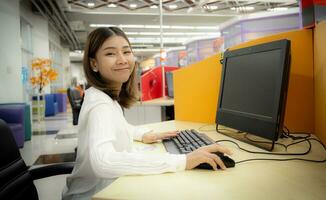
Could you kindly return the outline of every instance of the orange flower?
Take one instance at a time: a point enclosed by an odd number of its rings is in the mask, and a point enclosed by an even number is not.
[[[33,75],[30,79],[31,84],[35,87],[36,86],[38,86],[40,91],[41,92],[44,86],[57,79],[58,74],[54,68],[52,68],[52,61],[49,59],[37,58],[33,60],[32,59],[31,68],[32,66]]]

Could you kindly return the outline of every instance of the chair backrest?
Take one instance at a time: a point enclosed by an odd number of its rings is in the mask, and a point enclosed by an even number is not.
[[[0,121],[0,161],[0,199],[11,199],[15,200],[22,199],[28,199],[37,200],[38,196],[37,191],[33,182],[33,179],[29,172],[27,167],[24,161],[21,156],[16,143],[13,137],[13,135],[8,125],[1,118]]]
[[[76,89],[72,88],[68,88],[67,91],[68,98],[71,106],[74,109],[80,109],[82,102],[83,98],[80,94],[80,92]]]

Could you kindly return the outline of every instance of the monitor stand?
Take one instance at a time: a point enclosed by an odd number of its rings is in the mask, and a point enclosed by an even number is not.
[[[268,151],[272,151],[274,149],[275,141],[270,140],[251,134],[246,132],[242,132],[237,130],[222,126],[216,125],[216,130],[217,132],[227,136],[235,139],[252,145],[257,147]]]

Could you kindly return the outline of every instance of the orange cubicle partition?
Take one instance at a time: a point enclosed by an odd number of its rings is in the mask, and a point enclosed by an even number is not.
[[[315,28],[314,37],[314,64],[315,94],[315,134],[322,140],[325,145],[326,143],[326,87],[326,36],[326,20],[317,24]]]
[[[291,40],[291,52],[292,58],[285,116],[285,125],[292,131],[297,131],[314,132],[314,107],[313,52],[313,34],[312,30],[296,30],[298,31],[285,32],[243,43],[229,49],[234,49],[282,39],[286,39]],[[177,120],[191,121],[215,124],[215,119],[221,72],[220,53],[204,60],[174,72],[175,118]]]

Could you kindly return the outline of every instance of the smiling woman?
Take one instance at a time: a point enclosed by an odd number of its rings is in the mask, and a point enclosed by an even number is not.
[[[133,140],[137,140],[145,143],[152,143],[178,135],[177,131],[158,133],[154,133],[150,130],[146,128],[135,127],[129,124],[124,117],[122,107],[126,108],[132,105],[136,100],[135,67],[135,59],[128,40],[124,33],[119,28],[113,27],[96,29],[90,34],[86,43],[84,58],[84,69],[88,83],[91,87],[85,91],[84,99],[79,117],[78,126],[78,144],[76,162],[74,169],[71,175],[67,177],[66,187],[63,196],[63,200],[80,199],[91,199],[91,196],[111,183],[118,177],[126,175],[143,175],[182,171],[186,169],[192,169],[202,163],[208,163],[216,170],[218,165],[225,170],[225,166],[218,156],[209,152],[219,151],[225,153],[230,153],[228,150],[216,144],[200,148],[186,155],[164,154],[145,154],[133,148]]]
[[[123,107],[128,107],[138,100],[136,85],[135,59],[131,47],[130,43],[123,31],[115,27],[108,28],[98,28],[89,35],[85,50],[84,59],[84,70],[88,83],[94,87],[105,92],[114,100],[118,100]]]

